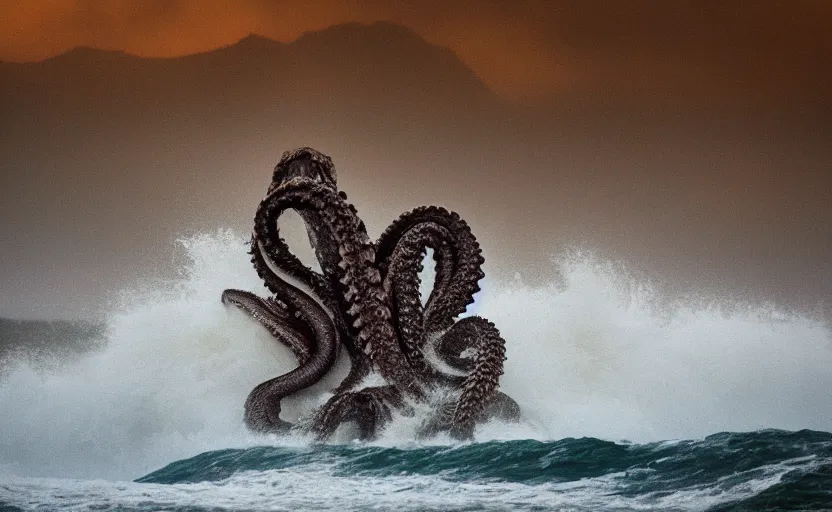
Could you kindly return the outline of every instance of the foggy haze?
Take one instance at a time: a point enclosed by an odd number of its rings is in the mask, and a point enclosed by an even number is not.
[[[0,60],[33,61],[51,57],[81,45],[154,57],[170,57],[209,51],[255,33],[288,43],[307,33],[343,23],[388,21],[411,28],[432,44],[450,48],[496,92],[515,101],[537,100],[578,90],[585,94],[610,94],[620,89],[651,94],[653,101],[668,94],[692,99],[729,97],[733,103],[766,100],[769,104],[820,99],[829,108],[828,90],[832,85],[832,67],[828,66],[832,45],[832,5],[823,0],[759,1],[751,5],[736,1],[710,2],[657,2],[648,0],[592,2],[569,2],[546,0],[475,0],[390,2],[382,0],[337,0],[299,1],[241,0],[234,3],[216,0],[171,0],[155,2],[132,0],[82,1],[70,0],[38,0],[27,2],[25,10],[15,3],[0,4]]]
[[[228,226],[245,235],[282,151],[309,144],[334,158],[340,183],[375,237],[401,212],[422,204],[440,204],[461,213],[483,245],[489,282],[511,280],[517,272],[530,283],[552,280],[552,257],[577,245],[595,250],[666,286],[669,295],[708,293],[816,309],[828,308],[832,297],[831,121],[829,96],[828,33],[815,43],[799,40],[800,60],[777,54],[748,61],[731,75],[706,54],[700,66],[681,49],[666,70],[651,63],[665,60],[636,39],[624,46],[598,41],[618,66],[630,63],[610,49],[630,52],[635,63],[614,76],[564,85],[533,106],[509,104],[450,50],[430,43],[406,27],[385,23],[341,25],[306,35],[288,44],[254,36],[214,51],[169,60],[81,48],[38,63],[1,63],[0,207],[0,317],[97,318],[119,290],[173,276],[181,261],[175,238]],[[714,46],[732,40],[716,34]],[[629,79],[644,72],[641,84]],[[660,77],[651,83],[651,68]]]

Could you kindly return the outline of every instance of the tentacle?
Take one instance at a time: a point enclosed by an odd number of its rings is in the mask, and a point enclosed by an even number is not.
[[[473,369],[462,385],[462,392],[454,412],[450,432],[454,437],[465,439],[472,437],[475,424],[495,398],[500,377],[503,373],[503,363],[505,359],[505,342],[494,324],[481,317],[468,317],[457,322],[451,330],[457,332],[453,335],[470,339],[468,346],[473,348]]]
[[[350,389],[369,372],[369,364],[365,355],[356,345],[353,339],[353,335],[346,324],[344,315],[340,313],[339,303],[334,293],[329,293],[328,288],[326,297],[315,294],[327,308],[333,313],[332,318],[340,339],[348,351],[352,364],[348,377],[343,381],[338,390]],[[251,242],[251,260],[258,274],[270,290],[276,289],[275,279],[278,283],[282,281],[271,267],[276,265],[270,265],[264,252],[264,244],[254,235]]]
[[[405,354],[410,364],[419,374],[427,376],[430,372],[424,358],[423,349],[426,341],[423,308],[420,298],[420,274],[426,248],[431,247],[435,252],[446,253],[450,251],[446,241],[451,238],[446,228],[433,223],[422,223],[416,225],[402,235],[389,259],[389,265],[384,282],[384,286],[390,298],[395,326]]]
[[[338,244],[326,223],[322,221],[321,212],[312,209],[298,210],[307,227],[307,232],[324,275],[315,272],[300,261],[291,251],[280,235],[277,217],[264,217],[265,210],[258,208],[252,242],[252,261],[259,275],[269,285],[268,276],[273,273],[266,263],[266,258],[277,268],[309,288],[332,312],[341,312],[333,317],[339,335],[347,350],[352,362],[351,372],[338,389],[350,389],[369,372],[369,364],[351,330],[345,321],[348,305],[338,293],[339,281],[343,273],[338,266],[340,259]],[[301,148],[284,154],[275,168],[269,191],[269,196],[284,183],[291,180],[307,180],[336,192],[336,173],[330,158],[310,148]],[[358,218],[358,230],[366,233],[363,223]],[[348,204],[349,211],[357,219],[355,208]],[[339,193],[340,197],[345,200],[347,195]]]
[[[263,299],[250,292],[232,289],[228,289],[222,292],[222,302],[227,305],[235,305],[264,326],[279,341],[292,350],[300,365],[304,365],[312,356],[317,347],[314,341],[314,334],[308,325],[290,312],[288,306],[274,298]]]
[[[473,426],[466,432],[453,434],[453,418],[458,399],[458,395],[456,400],[445,400],[438,403],[430,416],[417,430],[417,437],[421,439],[433,437],[442,432],[450,432],[459,439],[469,439],[473,434]],[[476,423],[497,419],[508,422],[519,422],[521,415],[520,408],[516,401],[504,393],[497,391],[492,399],[484,404],[482,411],[478,414],[475,420]]]
[[[320,213],[321,223],[327,227],[338,245],[339,260],[337,265],[342,275],[339,281],[339,293],[348,307],[346,313],[350,317],[355,338],[384,378],[410,393],[419,395],[421,391],[398,345],[392,325],[387,299],[378,270],[374,266],[375,252],[359,220],[344,200],[333,189],[319,185],[307,179],[294,178],[274,189],[260,204],[256,217],[269,225],[286,209],[292,208],[298,211],[313,210]]]
[[[317,382],[333,365],[337,354],[338,336],[333,324],[326,312],[314,299],[287,283],[282,281],[276,292],[281,301],[287,306],[287,311],[306,327],[312,334],[315,341],[315,349],[307,360],[297,368],[285,374],[260,384],[249,394],[245,403],[245,424],[252,430],[260,432],[283,432],[292,426],[278,416],[281,410],[280,400]],[[282,311],[271,308],[262,309],[256,301],[250,301],[244,292],[231,291],[223,294],[223,299],[236,304],[244,304],[245,309],[251,308],[259,315],[273,315],[271,325],[279,326],[282,321]],[[295,332],[286,336],[297,336]]]
[[[328,438],[342,422],[356,422],[361,439],[371,439],[392,418],[392,408],[404,408],[404,397],[425,398],[423,384],[442,383],[456,390],[456,399],[448,402],[446,412],[435,417],[431,427],[449,431],[455,438],[471,438],[476,422],[489,417],[519,418],[517,403],[497,389],[505,357],[505,344],[494,324],[476,316],[453,323],[472,301],[483,275],[481,249],[467,224],[454,213],[439,207],[420,207],[404,214],[386,230],[373,246],[355,209],[337,189],[335,169],[329,157],[307,148],[285,153],[275,170],[267,196],[258,207],[252,239],[252,263],[268,286],[286,305],[233,294],[229,297],[275,332],[293,332],[280,339],[298,353],[309,347],[312,355],[297,370],[257,386],[246,402],[246,423],[252,428],[265,431],[285,430],[289,424],[279,419],[280,399],[299,382],[292,375],[317,361],[321,347],[312,348],[301,339],[320,338],[322,313],[337,347],[339,335],[352,357],[353,370],[334,396],[314,416],[309,426],[320,440]],[[291,252],[279,233],[278,219],[286,209],[294,209],[302,217],[322,270],[319,274],[301,263]],[[426,247],[433,248],[437,271],[434,288],[424,308],[419,299],[419,276]],[[443,375],[423,358],[424,342],[443,332],[433,348],[443,361],[460,374]],[[389,385],[352,391],[371,366],[375,366]],[[331,321],[318,301],[283,282],[282,275],[290,276],[308,289],[334,315]],[[318,366],[320,376],[328,370],[334,357]],[[293,314],[301,315],[301,323],[293,323]]]
[[[303,147],[287,151],[283,153],[280,160],[273,170],[272,181],[266,195],[271,194],[276,188],[289,181],[296,178],[304,178],[309,179],[319,184],[333,189],[337,189],[337,173],[330,157],[310,147]]]
[[[437,206],[424,206],[412,210],[403,214],[387,228],[378,240],[376,262],[384,276],[388,271],[392,256],[399,241],[414,226],[425,223],[432,223],[445,228],[452,237],[448,242],[449,252],[438,251],[433,253],[437,263],[437,278],[435,287],[425,307],[425,330],[428,335],[440,332],[450,327],[454,321],[473,301],[473,296],[479,289],[478,281],[484,277],[481,267],[484,261],[479,244],[465,221],[460,218],[458,214]]]
[[[323,300],[331,299],[333,292],[324,276],[314,271],[300,261],[291,251],[281,236],[275,219],[268,219],[255,215],[254,236],[262,243],[266,254],[277,268],[307,286]],[[267,194],[267,198],[282,184],[294,179],[307,179],[321,186],[336,190],[336,173],[330,158],[310,148],[300,148],[295,150],[285,152],[275,168]],[[306,211],[300,212],[306,221],[310,242],[315,250],[322,268],[333,266],[333,262],[320,256],[321,252],[328,253],[337,252],[337,248],[325,243],[332,236],[319,236],[321,231],[312,231],[312,225],[316,230],[324,226],[314,218],[309,217],[317,212]]]
[[[337,428],[343,423],[354,422],[358,427],[360,440],[371,440],[377,437],[380,430],[392,420],[391,406],[399,408],[405,405],[400,392],[393,386],[368,387],[359,391],[336,394],[321,408],[314,420],[312,428],[316,435],[317,440],[324,441],[333,435]]]

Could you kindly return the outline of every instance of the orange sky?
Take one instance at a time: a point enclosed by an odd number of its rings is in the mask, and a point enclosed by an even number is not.
[[[36,0],[0,3],[0,59],[16,61],[39,60],[81,45],[120,50],[147,56],[173,56],[213,49],[255,32],[287,43],[307,31],[349,21],[369,22],[387,20],[409,26],[431,42],[452,48],[495,92],[514,100],[543,98],[571,85],[623,83],[636,88],[673,88],[710,93],[732,87],[775,96],[817,94],[818,89],[832,84],[832,3],[826,1],[756,2],[750,8],[738,2],[685,1],[666,3],[645,0],[571,3],[540,0],[495,1],[489,0],[399,2],[395,1],[326,0],[317,2],[253,0],[231,2],[215,0]]]
[[[289,43],[305,32],[347,22],[389,21],[411,28],[429,42],[453,49],[494,91],[511,100],[542,100],[530,109],[504,109],[490,97],[470,108],[456,105],[457,95],[483,91],[454,63],[443,71],[440,58],[409,67],[408,57],[445,55],[425,48],[409,54],[407,45],[396,46],[409,97],[382,80],[391,68],[388,52],[383,69],[364,64],[355,77],[383,84],[371,94],[319,79],[331,102],[320,102],[317,90],[277,102],[267,87],[282,81],[241,81],[245,102],[214,103],[226,90],[208,82],[176,81],[178,67],[128,60],[136,73],[115,67],[95,77],[66,58],[61,66],[0,66],[5,94],[0,94],[0,181],[9,198],[0,203],[0,239],[9,241],[1,254],[0,289],[20,289],[3,297],[0,314],[19,314],[51,293],[56,279],[64,279],[61,316],[82,306],[81,289],[93,303],[126,274],[174,268],[160,258],[175,230],[204,229],[236,218],[246,230],[252,202],[260,199],[262,171],[274,165],[274,152],[305,143],[333,153],[368,199],[385,197],[370,208],[378,217],[377,232],[404,204],[445,202],[465,208],[502,266],[545,269],[547,255],[539,249],[558,237],[579,239],[586,233],[634,261],[655,261],[652,267],[688,280],[791,297],[829,297],[830,270],[829,201],[829,128],[832,124],[832,9],[831,1],[631,0],[400,1],[344,0],[319,2],[248,0],[53,0],[18,2],[0,0],[0,60],[39,60],[81,45],[151,56],[173,56],[214,49],[255,33]],[[340,35],[316,46],[340,54],[339,73],[353,70],[356,51],[339,52]],[[139,75],[169,83],[177,90],[140,92],[126,82]],[[441,87],[429,92],[421,65],[434,62]],[[122,202],[148,215],[121,219]],[[59,206],[62,223],[55,223],[41,203]],[[231,169],[240,169],[250,188],[226,177]],[[199,200],[190,194],[191,179],[200,174]],[[506,168],[518,169],[518,178],[503,179]],[[260,77],[260,66],[252,60],[252,75]],[[363,52],[387,43],[376,39]]]

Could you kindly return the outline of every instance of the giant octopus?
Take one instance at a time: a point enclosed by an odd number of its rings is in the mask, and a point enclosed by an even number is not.
[[[231,289],[223,291],[222,302],[242,309],[291,350],[299,363],[296,369],[255,386],[245,401],[244,424],[257,433],[311,432],[319,441],[330,439],[341,424],[352,423],[360,440],[374,439],[396,414],[413,415],[414,406],[427,405],[431,412],[418,430],[421,437],[446,432],[455,439],[471,439],[478,423],[494,418],[510,421],[519,420],[520,409],[514,400],[497,390],[505,359],[505,342],[495,325],[478,315],[457,319],[472,302],[483,277],[481,248],[466,222],[458,214],[436,206],[422,206],[404,213],[373,242],[345,193],[337,189],[336,174],[331,158],[309,147],[284,153],[274,171],[266,196],[256,210],[250,247],[251,261],[272,296],[265,299],[246,291]],[[350,370],[328,401],[295,425],[280,418],[281,400],[315,384],[332,369],[341,346],[349,354]],[[292,208],[304,222],[321,271],[317,272],[298,260],[280,234],[279,217]],[[420,295],[420,275],[428,248],[432,250],[436,268],[435,284],[424,305]]]

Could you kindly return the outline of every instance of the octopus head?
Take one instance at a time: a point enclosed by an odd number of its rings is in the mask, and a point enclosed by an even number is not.
[[[303,147],[294,150],[285,152],[274,170],[270,191],[295,178],[305,178],[331,188],[336,188],[336,172],[331,158],[309,147]]]

